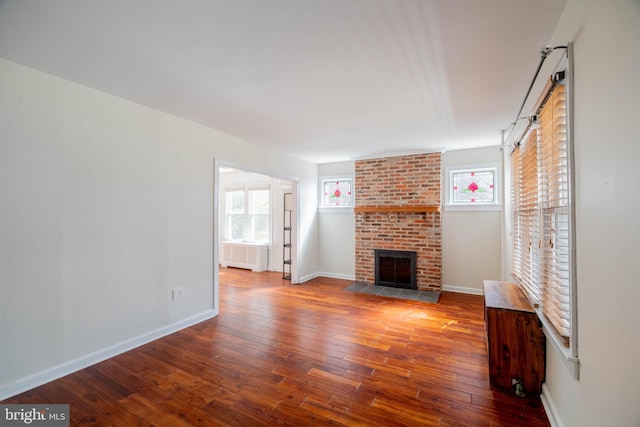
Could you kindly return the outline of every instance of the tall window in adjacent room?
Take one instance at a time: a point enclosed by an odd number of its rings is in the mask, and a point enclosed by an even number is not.
[[[550,325],[559,341],[568,349],[572,344],[572,336],[574,332],[575,312],[572,295],[575,289],[573,285],[572,226],[570,151],[568,133],[567,96],[565,72],[557,72],[549,83],[551,87],[540,103],[523,137],[515,147],[511,157],[512,243],[512,275],[533,301],[546,322]]]
[[[245,209],[245,194],[244,190],[232,190],[225,192],[225,197],[226,227],[225,226],[227,240],[236,240],[240,241],[244,239]]]
[[[270,188],[246,188],[244,189],[229,189],[225,191],[225,231],[227,240],[251,242],[256,243],[264,243],[270,241]]]
[[[253,190],[249,190],[247,194],[249,199],[248,211],[249,221],[249,240],[253,242],[268,242],[270,235],[270,193],[269,189],[255,189]]]

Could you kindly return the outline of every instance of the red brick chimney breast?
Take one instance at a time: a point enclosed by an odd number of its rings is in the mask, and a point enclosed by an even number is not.
[[[375,280],[374,249],[417,251],[417,285],[420,290],[441,291],[441,219],[439,210],[441,203],[441,153],[426,153],[413,155],[362,160],[355,161],[355,198],[356,202],[355,229],[356,262],[355,277],[357,282],[373,284]]]

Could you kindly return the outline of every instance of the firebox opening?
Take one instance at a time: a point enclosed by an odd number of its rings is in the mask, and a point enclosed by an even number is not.
[[[375,249],[375,285],[396,287],[417,290],[417,253],[413,251],[404,251]]]

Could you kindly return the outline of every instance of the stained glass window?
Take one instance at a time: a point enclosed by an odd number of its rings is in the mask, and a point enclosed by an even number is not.
[[[451,204],[497,204],[496,193],[496,186],[497,168],[478,168],[480,169],[452,170],[450,178]]]
[[[352,206],[352,179],[326,179],[322,181],[323,199],[323,207],[348,207]]]

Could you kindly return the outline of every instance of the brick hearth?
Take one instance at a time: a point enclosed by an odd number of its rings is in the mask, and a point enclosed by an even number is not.
[[[417,251],[417,285],[420,290],[441,291],[441,221],[439,209],[441,202],[441,152],[415,155],[362,160],[355,162],[356,226],[356,266],[355,273],[357,282],[373,284],[375,280],[374,249]],[[409,206],[416,212],[405,212]],[[381,209],[385,212],[375,212]]]

